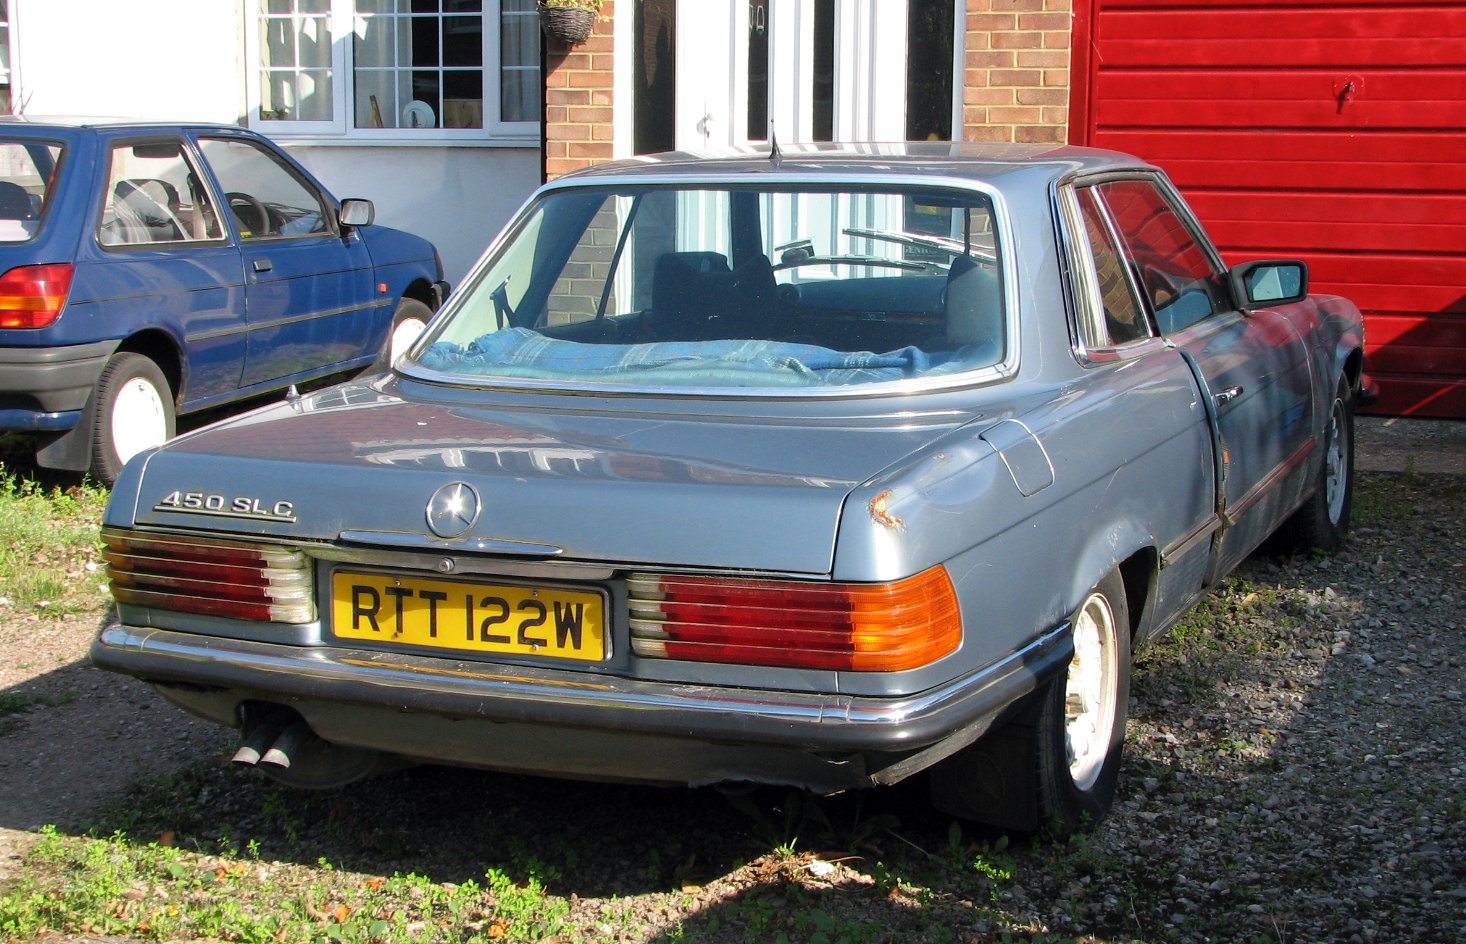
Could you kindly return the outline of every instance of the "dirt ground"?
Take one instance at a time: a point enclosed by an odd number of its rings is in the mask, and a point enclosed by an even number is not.
[[[0,716],[0,890],[13,880],[38,828],[49,823],[66,830],[85,829],[92,817],[129,782],[160,776],[198,762],[227,763],[236,745],[233,731],[190,718],[135,680],[92,669],[85,654],[98,625],[98,617],[47,619],[34,615],[0,615],[9,645],[0,660],[0,693],[32,701],[36,706],[22,713]],[[1466,474],[1466,423],[1361,417],[1356,430],[1356,457],[1360,471],[1412,472],[1422,474]]]

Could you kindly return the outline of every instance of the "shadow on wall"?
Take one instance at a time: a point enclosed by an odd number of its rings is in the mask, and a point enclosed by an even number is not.
[[[1437,312],[1427,315],[1399,315],[1374,311],[1366,312],[1366,371],[1379,386],[1380,400],[1365,412],[1382,415],[1466,419],[1466,295]]]

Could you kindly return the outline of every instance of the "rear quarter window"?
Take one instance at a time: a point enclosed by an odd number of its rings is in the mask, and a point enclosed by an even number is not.
[[[0,243],[16,243],[29,241],[39,233],[51,203],[52,189],[56,182],[63,149],[60,143],[11,140],[0,142]]]

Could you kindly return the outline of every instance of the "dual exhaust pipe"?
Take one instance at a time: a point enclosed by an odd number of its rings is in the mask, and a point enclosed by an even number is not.
[[[298,756],[301,749],[317,737],[303,719],[286,724],[261,723],[246,731],[241,745],[230,760],[233,764],[252,767],[262,765],[284,770],[291,767],[292,757]]]

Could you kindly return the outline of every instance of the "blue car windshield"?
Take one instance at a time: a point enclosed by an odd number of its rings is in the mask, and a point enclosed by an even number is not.
[[[465,377],[645,387],[839,387],[950,374],[998,365],[1007,350],[1006,321],[991,206],[979,192],[937,190],[678,188],[584,188],[550,191],[530,206],[412,352],[417,363],[431,370]]]

